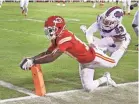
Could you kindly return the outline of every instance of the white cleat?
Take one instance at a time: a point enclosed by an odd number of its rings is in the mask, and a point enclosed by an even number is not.
[[[1,4],[0,7],[1,9]]]
[[[86,33],[87,27],[85,25],[81,25],[80,28],[84,33]]]
[[[117,87],[117,85],[115,81],[114,80],[113,81],[109,72],[105,72],[103,76],[104,77],[108,78],[107,79],[107,83],[106,81],[107,85],[110,85],[114,87]]]
[[[61,5],[64,6],[65,6],[65,4]]]
[[[93,8],[97,7],[96,6],[95,3],[92,7]]]

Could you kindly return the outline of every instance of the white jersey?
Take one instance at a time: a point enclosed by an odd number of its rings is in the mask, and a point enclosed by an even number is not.
[[[106,48],[107,46],[107,50],[112,53],[113,52],[117,50],[120,46],[126,43],[127,44],[123,46],[126,48],[127,48],[130,42],[131,38],[129,34],[127,32],[125,28],[122,24],[117,25],[114,29],[108,31],[106,30],[101,29],[101,25],[100,27],[101,24],[98,19],[98,22],[93,23],[86,31],[86,37],[88,41],[89,44],[98,44],[98,46],[104,48],[104,47]],[[121,38],[124,39],[120,42],[114,42],[112,38],[110,37],[119,36],[117,35],[121,35],[125,36]],[[103,39],[96,38],[94,35],[95,31],[96,32],[99,31],[101,36]]]
[[[123,35],[127,33],[126,29],[125,28],[121,23],[117,25],[114,29],[109,30],[105,30],[101,28],[101,24],[102,25],[100,21],[101,21],[100,18],[101,20],[101,16],[97,18],[97,22],[92,25],[97,25],[95,26],[96,28],[96,29],[100,31],[101,38],[102,37],[108,37],[112,36]]]

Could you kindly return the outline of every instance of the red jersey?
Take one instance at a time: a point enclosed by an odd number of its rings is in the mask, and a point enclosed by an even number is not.
[[[94,61],[95,55],[95,51],[92,49],[91,49],[83,42],[75,36],[70,31],[66,30],[64,30],[60,36],[56,38],[57,39],[52,41],[51,40],[52,44],[48,49],[48,50],[52,50],[51,51],[57,48],[58,48],[63,52],[71,56],[76,59],[79,63],[88,63],[92,61],[93,59]]]

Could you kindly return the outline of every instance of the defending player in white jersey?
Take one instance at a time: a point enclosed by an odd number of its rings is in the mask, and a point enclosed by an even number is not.
[[[0,9],[2,6],[3,0],[0,0]]]
[[[105,51],[110,52],[110,54],[114,53],[115,52],[119,49],[121,50],[118,52],[122,53],[120,57],[122,57],[129,44],[131,39],[129,34],[127,32],[125,28],[121,23],[123,16],[123,11],[120,7],[114,6],[116,7],[112,7],[107,10],[107,11],[102,14],[98,16],[97,21],[91,25],[87,30],[84,24],[80,27],[86,35],[87,40],[89,44],[93,44],[94,43],[98,45],[100,47]],[[103,39],[96,38],[98,37],[96,37],[92,35],[96,32],[99,31],[102,38]],[[115,38],[115,40],[114,40],[111,38]]]
[[[130,10],[131,0],[123,0],[123,10],[125,15],[126,13],[126,8],[127,10],[127,14],[130,15]]]
[[[28,13],[28,8],[29,0],[21,0],[20,3],[20,7],[22,11],[22,15],[23,13],[26,17]]]

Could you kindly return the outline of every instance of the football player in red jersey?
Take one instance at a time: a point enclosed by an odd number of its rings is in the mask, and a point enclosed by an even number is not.
[[[82,84],[83,88],[87,91],[92,91],[102,84],[105,83],[109,84],[113,86],[116,86],[116,83],[111,79],[110,74],[111,73],[106,72],[102,77],[96,80],[93,80],[95,68],[98,67],[104,67],[111,68],[117,65],[118,62],[121,57],[118,57],[118,51],[117,51],[110,56],[112,57],[110,57],[103,53],[103,51],[99,50],[99,48],[94,45],[90,46],[88,46],[75,36],[73,33],[66,29],[66,25],[64,20],[62,17],[58,16],[50,16],[45,22],[44,28],[45,34],[51,41],[51,45],[48,49],[48,50],[30,58],[26,58],[21,61],[20,65],[21,69],[26,70],[27,70],[35,64],[40,64],[49,63],[54,61],[60,56],[64,53],[66,53],[76,59],[79,63],[79,70]]]

